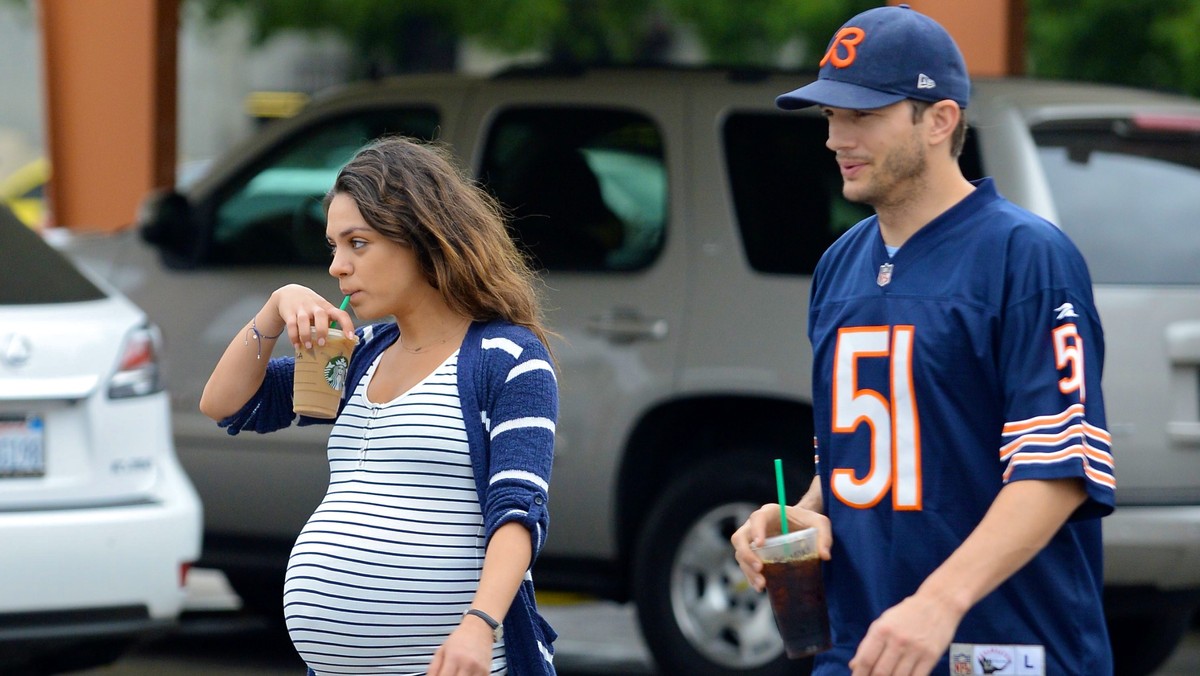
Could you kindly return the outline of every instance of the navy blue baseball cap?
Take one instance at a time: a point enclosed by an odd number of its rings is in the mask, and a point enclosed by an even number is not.
[[[970,82],[961,52],[947,31],[934,20],[904,5],[874,8],[859,14],[848,21],[833,37],[821,62],[818,80],[776,98],[776,105],[782,109],[793,110],[816,105],[857,110],[870,110],[884,107],[905,99],[914,99],[933,102],[949,99],[966,109],[970,95]]]

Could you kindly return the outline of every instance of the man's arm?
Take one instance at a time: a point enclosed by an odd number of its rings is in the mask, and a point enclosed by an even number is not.
[[[809,488],[801,499],[797,502],[796,507],[823,514],[824,513],[823,502],[823,496],[819,476],[814,476]]]
[[[914,594],[882,614],[870,627],[850,664],[854,676],[893,674],[927,674],[949,646],[959,622],[969,609],[1028,563],[1048,542],[1087,497],[1080,479],[1014,481],[1003,487],[979,524],[953,554],[926,579]]]

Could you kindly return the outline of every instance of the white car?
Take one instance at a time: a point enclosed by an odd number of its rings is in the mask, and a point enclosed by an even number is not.
[[[160,375],[158,330],[132,302],[81,272],[6,209],[0,208],[0,357],[0,673],[55,673],[113,661],[135,641],[170,628],[183,608],[187,568],[199,556],[202,528],[201,502],[176,458],[171,430],[169,404]]]

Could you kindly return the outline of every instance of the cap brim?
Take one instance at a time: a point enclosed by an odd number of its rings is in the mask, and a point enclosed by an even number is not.
[[[796,110],[816,105],[857,110],[870,110],[884,107],[905,99],[905,95],[879,91],[858,85],[827,79],[820,79],[795,90],[776,97],[776,105],[783,110]]]

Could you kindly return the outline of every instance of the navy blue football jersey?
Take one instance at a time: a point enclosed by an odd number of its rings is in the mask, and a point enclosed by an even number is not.
[[[821,487],[835,537],[831,561],[825,568],[835,647],[818,658],[818,674],[842,674],[872,620],[911,594],[972,532],[1006,482],[1079,477],[1089,498],[1040,554],[963,617],[952,647],[933,673],[977,673],[950,669],[1020,659],[1029,669],[1050,674],[1105,674],[1112,668],[1101,604],[1102,564],[1100,517],[1113,510],[1115,479],[1100,384],[1104,345],[1086,263],[1059,228],[1000,197],[990,179],[983,179],[968,197],[914,234],[890,259],[874,216],[854,226],[825,253],[814,276],[808,331],[814,350],[815,429]]]

